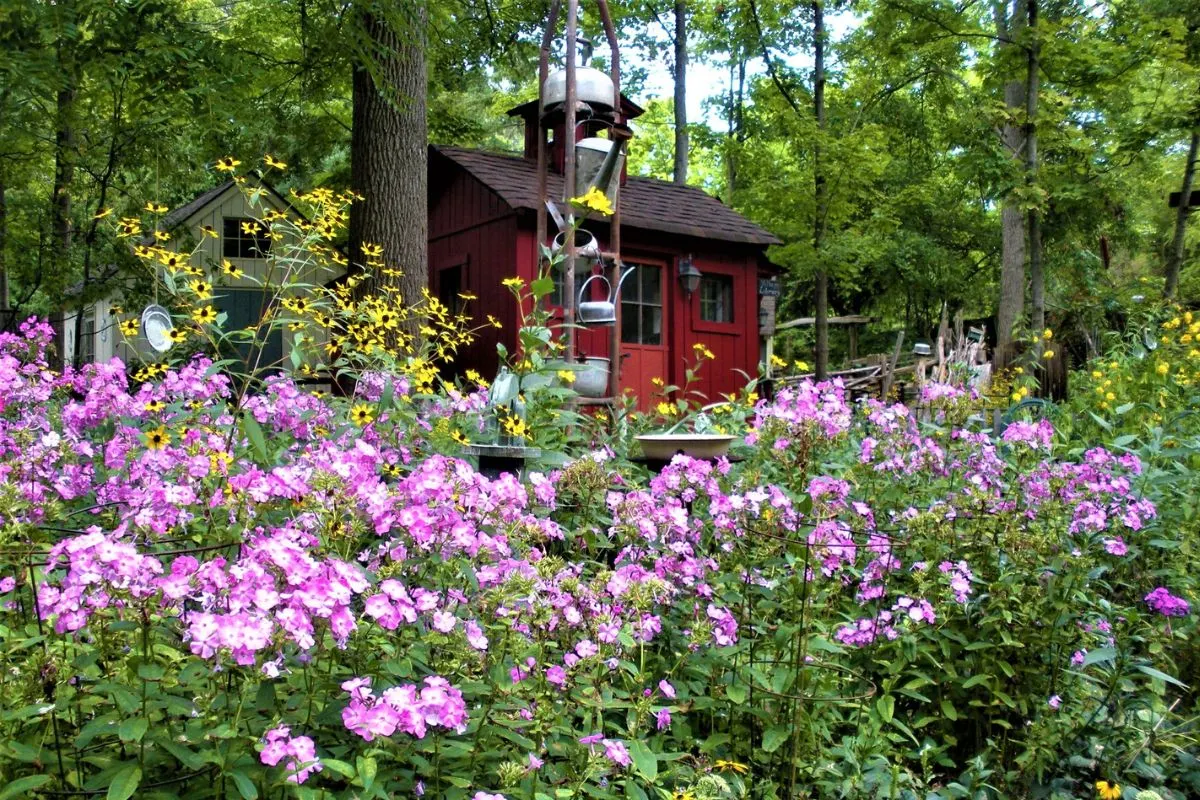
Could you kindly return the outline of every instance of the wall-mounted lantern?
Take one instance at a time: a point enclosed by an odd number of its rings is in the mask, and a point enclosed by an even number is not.
[[[702,274],[694,265],[691,254],[680,258],[678,266],[678,279],[685,296],[689,297],[698,289]]]

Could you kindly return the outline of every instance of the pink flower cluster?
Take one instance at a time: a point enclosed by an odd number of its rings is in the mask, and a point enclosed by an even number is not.
[[[832,439],[846,432],[851,427],[852,411],[846,399],[845,388],[840,378],[832,381],[813,382],[808,380],[778,390],[772,400],[760,400],[755,407],[755,415],[751,423],[751,432],[746,438],[747,444],[753,445],[763,440],[773,445],[782,440],[787,442],[784,449],[818,438]]]
[[[1048,419],[1043,419],[1033,422],[1017,420],[1010,423],[1005,429],[1001,437],[1004,442],[1011,443],[1020,443],[1026,445],[1032,450],[1050,451],[1054,432],[1053,426]]]
[[[466,730],[467,710],[461,692],[441,676],[426,677],[423,688],[410,684],[388,688],[378,696],[374,695],[369,678],[355,678],[341,683],[342,689],[350,694],[351,699],[342,712],[343,724],[347,729],[370,742],[377,736],[389,737],[398,730],[422,739],[431,725],[443,727],[462,733]]]
[[[260,761],[269,766],[275,766],[282,760],[286,758],[287,781],[297,784],[303,784],[313,772],[319,772],[324,769],[317,756],[313,740],[307,736],[292,736],[287,726],[279,726],[265,733],[263,748],[260,753]]]
[[[950,581],[950,587],[954,595],[955,603],[966,604],[972,591],[971,582],[974,577],[965,559],[954,562],[944,561],[939,564],[939,571],[947,576]]]
[[[900,596],[890,610],[882,610],[875,616],[861,618],[852,623],[842,625],[834,632],[834,638],[843,644],[860,647],[874,643],[878,639],[895,640],[900,637],[901,631],[897,626],[908,620],[914,623],[934,624],[937,618],[936,612],[929,600]]]

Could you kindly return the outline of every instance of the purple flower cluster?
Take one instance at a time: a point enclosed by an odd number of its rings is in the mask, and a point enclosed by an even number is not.
[[[1145,596],[1145,601],[1152,610],[1164,616],[1187,616],[1190,612],[1190,604],[1182,598],[1172,595],[1169,590],[1164,587],[1158,587]]]

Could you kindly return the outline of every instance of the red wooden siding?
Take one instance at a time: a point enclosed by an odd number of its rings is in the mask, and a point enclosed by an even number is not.
[[[733,278],[733,322],[728,324],[701,321],[699,290],[685,299],[677,281],[673,280],[678,310],[674,319],[676,383],[683,385],[685,365],[696,363],[695,345],[702,344],[715,355],[714,359],[704,361],[691,388],[703,395],[707,402],[717,402],[724,395],[739,391],[746,383],[746,375],[753,377],[757,370],[759,345],[757,307],[757,258],[752,254],[743,255],[700,250],[692,253],[694,264],[702,274],[723,274]]]
[[[498,364],[495,344],[500,339],[511,347],[518,321],[515,303],[500,281],[519,272],[515,245],[518,231],[516,214],[484,185],[460,170],[452,168],[432,171],[429,213],[429,279],[431,294],[438,296],[444,270],[460,268],[462,292],[476,295],[465,307],[474,327],[482,327],[473,345],[457,354],[454,372],[460,373],[473,368],[489,381],[495,374]],[[504,327],[500,331],[487,325],[488,314],[499,319]]]
[[[695,345],[702,344],[716,357],[703,363],[691,388],[694,400],[714,402],[741,389],[757,369],[759,353],[757,281],[762,248],[626,227],[622,232],[622,257],[627,263],[661,264],[665,351],[649,352],[625,360],[620,386],[638,391],[639,406],[646,410],[656,401],[649,379],[660,376],[667,384],[683,385],[687,367],[696,363]],[[501,281],[515,275],[529,282],[536,277],[538,259],[533,214],[527,210],[515,212],[482,182],[450,161],[434,155],[430,176],[429,259],[431,292],[437,296],[447,275],[460,284],[461,290],[477,296],[468,307],[476,326],[482,326],[476,342],[456,359],[456,373],[472,367],[490,380],[497,368],[496,343],[501,341],[511,352],[515,347],[519,316],[515,301]],[[685,298],[677,280],[679,259],[689,254],[702,274],[722,274],[732,277],[734,318],[730,324],[713,324],[700,320],[699,291]],[[610,327],[576,329],[577,353],[609,358]],[[487,325],[488,314],[502,322],[500,331]],[[596,281],[593,299],[601,299],[604,282]],[[606,247],[607,234],[601,225],[597,239]]]

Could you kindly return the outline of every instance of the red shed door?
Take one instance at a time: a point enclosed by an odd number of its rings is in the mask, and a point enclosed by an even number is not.
[[[665,265],[661,263],[641,262],[629,265],[636,271],[625,280],[621,293],[621,350],[623,362],[620,374],[620,387],[623,393],[630,390],[637,398],[638,407],[643,410],[650,408],[660,399],[661,388],[653,384],[653,379],[668,380],[667,305],[665,301]]]

